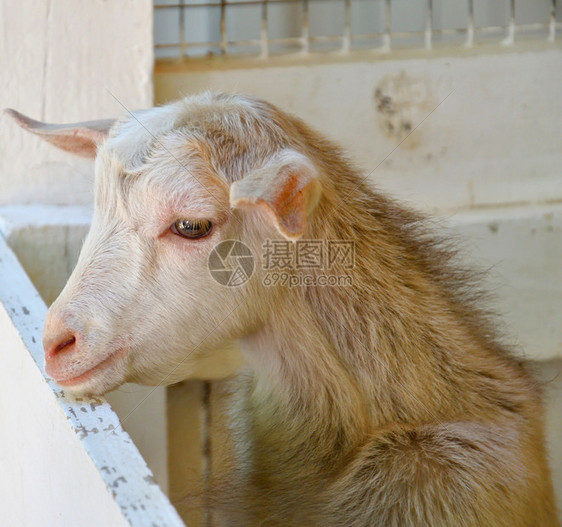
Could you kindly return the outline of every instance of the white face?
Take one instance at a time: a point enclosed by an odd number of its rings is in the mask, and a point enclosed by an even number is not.
[[[129,381],[155,385],[174,383],[189,377],[212,352],[256,331],[278,307],[281,290],[263,285],[261,259],[264,240],[273,237],[294,240],[304,235],[307,217],[314,209],[321,193],[320,175],[310,159],[290,146],[294,126],[268,104],[240,96],[205,94],[151,110],[142,111],[113,126],[112,133],[98,151],[96,162],[95,211],[92,225],[75,269],[61,295],[48,311],[43,338],[47,373],[61,385],[77,392],[101,394]],[[255,271],[251,278],[238,287],[223,286],[209,270],[209,255],[224,240],[241,240],[254,258]],[[61,132],[60,126],[46,125],[21,116],[20,124],[69,152],[91,155],[99,136],[109,130],[108,122],[78,123]],[[239,272],[249,257],[229,254]]]
[[[241,287],[226,287],[216,282],[208,270],[208,255],[222,239],[240,239],[241,223],[230,210],[228,184],[206,167],[187,138],[171,134],[151,155],[150,160],[130,173],[118,153],[122,139],[109,140],[98,156],[96,164],[96,194],[94,219],[76,268],[60,296],[49,310],[44,335],[47,373],[61,385],[77,392],[101,394],[129,381],[156,385],[176,382],[189,376],[200,357],[251,330],[255,314],[249,312],[248,296],[256,296],[251,281]]]

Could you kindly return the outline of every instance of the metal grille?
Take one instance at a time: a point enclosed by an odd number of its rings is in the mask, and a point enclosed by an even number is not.
[[[456,41],[472,47],[478,41],[496,39],[507,45],[514,44],[519,33],[529,33],[553,42],[561,25],[562,11],[556,0],[273,0],[185,0],[170,2],[156,0],[155,5],[155,43],[157,57],[182,57],[221,54],[252,54],[266,57],[273,53],[284,53],[338,50],[345,53],[355,49],[374,49],[384,51],[406,46],[431,48],[437,41]]]

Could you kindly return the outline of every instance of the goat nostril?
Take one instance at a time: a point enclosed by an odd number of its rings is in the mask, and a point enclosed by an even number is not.
[[[62,351],[66,348],[72,346],[76,341],[76,340],[75,336],[71,336],[63,341],[55,347],[54,348],[51,354],[52,355],[54,355]]]

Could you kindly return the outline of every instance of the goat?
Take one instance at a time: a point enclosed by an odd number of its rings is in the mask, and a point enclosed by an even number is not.
[[[294,117],[261,100],[240,95],[206,93],[153,109],[133,113],[120,120],[47,126],[11,111],[18,124],[67,151],[96,158],[95,211],[92,224],[75,269],[62,293],[49,310],[44,331],[46,370],[59,384],[78,393],[102,394],[128,381],[150,384],[173,383],[186,379],[202,359],[222,347],[240,341],[250,369],[234,379],[229,412],[233,443],[231,468],[211,485],[218,518],[227,526],[464,526],[546,527],[559,525],[546,456],[541,392],[527,368],[499,343],[470,273],[457,268],[453,252],[427,228],[425,220],[367,184],[335,145]],[[268,271],[262,251],[267,241],[297,244],[297,240],[352,241],[355,253],[354,265],[334,261],[333,274],[350,276],[351,284],[318,286],[322,269],[310,268],[311,284],[300,283],[294,266],[287,270],[292,286],[266,282]],[[252,277],[237,287],[224,287],[208,271],[212,252],[224,240],[241,240],[256,260]]]

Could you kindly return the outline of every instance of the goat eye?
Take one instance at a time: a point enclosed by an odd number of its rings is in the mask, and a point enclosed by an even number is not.
[[[190,220],[182,219],[176,221],[171,227],[171,231],[175,234],[190,239],[194,239],[206,236],[212,231],[212,223],[208,220]]]

